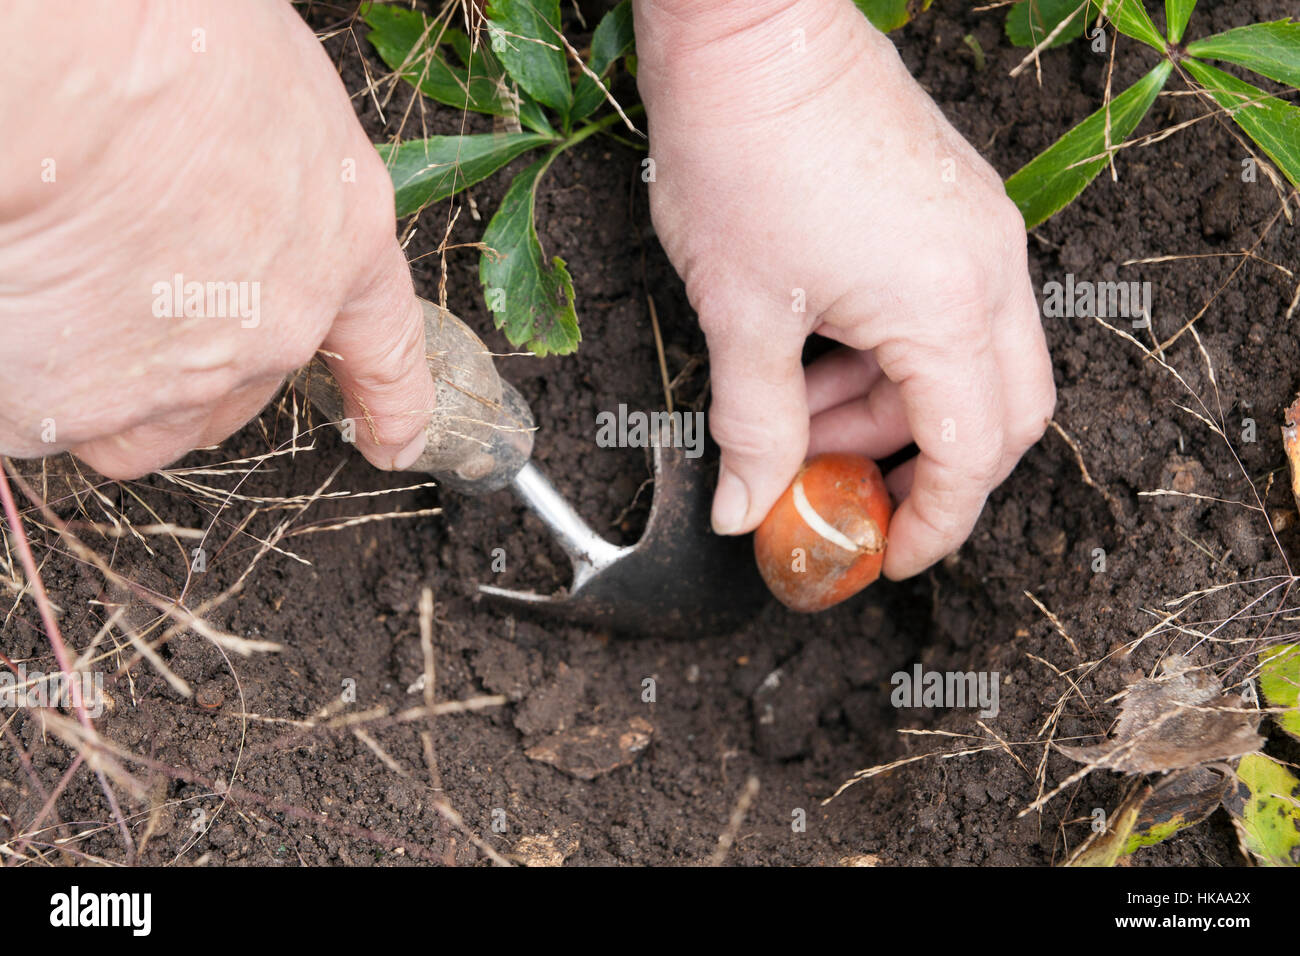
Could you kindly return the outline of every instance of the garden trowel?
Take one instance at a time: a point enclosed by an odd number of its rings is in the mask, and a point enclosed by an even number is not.
[[[437,389],[437,405],[427,428],[427,448],[410,470],[427,472],[454,491],[475,496],[508,487],[543,521],[574,566],[570,587],[549,596],[480,585],[481,592],[506,607],[551,616],[624,635],[698,637],[728,634],[763,607],[767,596],[756,569],[748,539],[714,535],[709,522],[710,502],[717,471],[716,447],[692,459],[665,434],[652,444],[654,489],[650,513],[641,539],[631,547],[612,544],[587,525],[531,460],[535,428],[530,408],[515,388],[498,376],[488,349],[464,323],[445,309],[424,300],[427,352]],[[295,377],[294,384],[329,421],[343,421],[341,390],[319,357]]]

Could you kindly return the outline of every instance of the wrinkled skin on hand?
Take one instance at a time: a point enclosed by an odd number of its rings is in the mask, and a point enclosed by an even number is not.
[[[988,495],[1043,432],[1056,400],[1051,367],[1027,270],[1025,226],[996,173],[952,127],[908,73],[891,44],[846,0],[635,0],[639,85],[646,107],[655,178],[650,187],[652,214],[661,242],[681,275],[708,341],[712,375],[711,431],[724,452],[713,523],[724,534],[753,530],[810,454],[850,450],[879,460],[915,442],[920,454],[887,475],[892,494],[903,501],[891,524],[884,574],[895,579],[912,576],[956,549],[969,534]],[[814,332],[846,346],[804,369],[800,360],[804,339]]]
[[[0,454],[38,456],[69,449],[107,477],[133,477],[168,464],[192,448],[220,442],[256,415],[290,373],[323,347],[344,390],[359,449],[380,468],[402,467],[418,455],[435,394],[424,354],[423,324],[406,263],[395,240],[391,179],[359,124],[337,73],[310,30],[283,0],[188,0],[76,5],[18,0],[3,11],[10,28],[0,33],[0,126],[6,138],[0,164]],[[185,282],[244,284],[246,314],[185,318],[184,302],[167,304],[160,290],[180,274]]]

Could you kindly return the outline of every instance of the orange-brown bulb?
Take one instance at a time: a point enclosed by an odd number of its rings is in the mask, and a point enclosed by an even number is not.
[[[809,459],[755,532],[754,545],[758,568],[770,591],[787,607],[800,612],[817,612],[848,599],[877,579],[882,567],[892,506],[881,472],[872,460],[856,455],[834,452]]]

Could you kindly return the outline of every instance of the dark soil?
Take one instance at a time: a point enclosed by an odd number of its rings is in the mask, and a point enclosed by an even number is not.
[[[1261,516],[1234,505],[1138,494],[1160,488],[1246,501],[1251,490],[1224,442],[1172,402],[1193,403],[1172,376],[1091,318],[1046,320],[1060,395],[1056,421],[1076,442],[1093,486],[1062,437],[1050,431],[991,499],[969,544],[939,568],[903,585],[881,583],[831,612],[805,618],[771,605],[743,632],[699,641],[620,640],[584,629],[508,617],[475,595],[479,582],[551,589],[565,582],[566,560],[505,492],[474,500],[429,488],[388,497],[316,501],[292,527],[353,515],[442,506],[441,516],[380,521],[284,539],[280,546],[310,563],[272,552],[208,619],[233,634],[281,642],[282,653],[226,658],[204,638],[184,633],[161,649],[167,665],[201,694],[187,700],[125,650],[104,663],[114,707],[97,725],[106,738],[154,762],[132,767],[150,793],[142,802],[118,787],[144,862],[374,864],[485,862],[486,856],[436,810],[443,798],[472,832],[501,853],[535,857],[544,841],[570,864],[672,864],[708,861],[750,776],[761,785],[727,859],[741,864],[830,864],[865,853],[891,864],[1050,864],[1086,838],[1092,807],[1116,808],[1127,781],[1096,773],[1032,814],[1017,816],[1038,795],[1044,719],[1064,695],[1058,739],[1106,733],[1125,680],[1195,641],[1163,635],[1071,684],[1055,671],[1102,658],[1152,626],[1165,601],[1192,590],[1286,571]],[[1269,182],[1241,183],[1242,148],[1225,124],[1207,119],[1157,144],[1120,154],[1117,183],[1105,175],[1029,240],[1034,285],[1075,276],[1152,282],[1155,336],[1164,340],[1213,298],[1196,327],[1215,370],[1227,432],[1247,474],[1263,488],[1272,474],[1270,509],[1291,510],[1278,426],[1297,385],[1295,340],[1285,316],[1297,281],[1264,264],[1231,255],[1254,245],[1280,207]],[[531,401],[539,426],[535,458],[595,526],[634,537],[650,495],[643,452],[595,449],[595,414],[602,409],[662,407],[663,395],[646,297],[654,296],[672,376],[707,356],[682,288],[649,226],[639,152],[597,137],[560,158],[540,189],[537,214],[543,246],[570,264],[585,340],[574,358],[502,358],[500,368]],[[945,0],[895,37],[907,64],[957,127],[1007,176],[1102,102],[1108,61],[1081,43],[1042,56],[1042,78],[1006,76],[1024,53],[1004,40],[1001,15]],[[192,610],[236,581],[283,510],[260,513],[238,530],[252,503],[216,505],[159,479],[99,489],[138,525],[155,523],[134,493],[168,522],[213,529],[207,572],[191,576],[184,601]],[[0,749],[0,809],[11,829],[31,821],[72,760],[72,752],[31,713],[17,714]],[[370,469],[332,434],[319,431],[313,452],[268,461],[238,488],[246,496],[310,495],[341,465],[330,489],[364,492],[402,483]],[[424,585],[434,591],[438,701],[502,693],[506,705],[409,723],[379,718],[363,725],[392,767],[347,727],[294,727],[316,714],[396,713],[421,701],[406,690],[423,671],[416,602]],[[895,710],[889,676],[918,662],[937,671],[997,671],[1001,713],[983,722],[1019,759],[997,746],[971,710]],[[587,782],[525,755],[549,734],[572,728],[623,729],[633,717],[653,725],[653,742],[628,764]],[[48,538],[36,543],[52,598],[64,608],[63,632],[82,649],[107,617],[103,576]],[[76,852],[121,861],[126,855],[94,776],[83,765],[56,804],[63,835],[110,823],[71,844]],[[185,587],[187,566],[174,544],[156,537],[152,556],[131,538],[105,539],[79,532],[121,572],[172,599]],[[1134,864],[1241,864],[1231,826],[1222,810],[1204,824],[1134,856]],[[447,254],[447,303],[500,352],[511,351],[484,311],[473,249]],[[437,298],[446,205],[425,211],[408,249],[420,294]],[[187,466],[265,452],[289,438],[289,413],[272,408],[219,451],[190,455]],[[1201,2],[1189,36],[1292,13],[1281,0]],[[4,653],[49,667],[49,648],[27,599],[4,623]],[[475,242],[508,183],[501,175],[469,190],[451,241]],[[995,744],[978,755],[923,759],[861,783],[824,807],[821,802],[858,769],[974,743]],[[1166,356],[1217,415],[1213,391],[1192,335],[1183,335]],[[368,94],[353,100],[374,140],[392,136],[411,94],[399,87],[380,116]],[[1260,258],[1295,267],[1297,231],[1281,219],[1254,249]],[[351,91],[365,86],[358,45],[344,32],[326,43]],[[1168,127],[1203,111],[1191,96],[1163,97],[1139,132]],[[454,110],[414,107],[403,135],[461,130]],[[1236,645],[1204,642],[1193,653],[1233,683],[1243,674]],[[1119,90],[1151,66],[1147,52],[1121,39],[1113,81]],[[1206,603],[1192,619],[1224,618],[1244,604],[1239,588]],[[1078,766],[1053,751],[1045,757],[1048,790]],[[679,385],[678,402],[701,400],[706,382],[701,368]],[[317,4],[308,17],[320,32],[341,22],[343,11]],[[1130,267],[1123,261],[1171,254],[1217,256]],[[1029,590],[1058,616],[1073,647],[1024,595]],[[962,37],[975,36],[989,60],[980,72]],[[904,728],[975,735],[971,738],[899,734]],[[1240,441],[1245,418],[1257,422],[1257,442]],[[385,73],[356,30],[373,74]],[[491,571],[496,548],[507,555],[504,574]],[[1295,555],[1300,539],[1284,531],[1281,544]],[[1096,548],[1105,549],[1106,571],[1093,572]],[[340,702],[347,681],[355,681],[356,702]],[[155,616],[133,608],[137,627]]]

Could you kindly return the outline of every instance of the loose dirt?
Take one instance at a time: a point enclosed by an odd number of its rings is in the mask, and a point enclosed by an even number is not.
[[[1193,590],[1286,571],[1260,514],[1232,504],[1139,494],[1162,488],[1242,502],[1251,491],[1223,441],[1172,403],[1193,401],[1170,375],[1092,318],[1045,320],[1060,395],[1056,419],[1079,450],[1051,430],[991,498],[968,545],[938,568],[904,584],[879,583],[831,612],[804,618],[772,604],[744,632],[697,641],[621,641],[599,632],[508,617],[476,597],[477,583],[549,588],[564,583],[567,562],[506,492],[475,500],[428,488],[380,498],[318,499],[290,527],[319,530],[350,516],[441,507],[440,516],[375,521],[285,538],[248,574],[242,590],[207,616],[217,628],[284,645],[280,654],[224,655],[201,636],[178,635],[159,650],[165,664],[198,693],[186,699],[124,649],[103,663],[114,707],[96,724],[107,739],[153,762],[132,767],[148,798],[123,797],[143,862],[386,864],[485,862],[466,830],[505,856],[570,864],[682,864],[708,861],[750,776],[760,785],[727,859],[738,864],[830,864],[865,853],[891,864],[1051,864],[1087,837],[1092,808],[1117,806],[1125,780],[1096,774],[1024,818],[1020,811],[1077,765],[1045,747],[1039,730],[1063,697],[1057,739],[1094,743],[1118,713],[1110,697],[1172,647],[1186,652],[1195,640],[1164,635],[1070,683],[1058,671],[1104,657],[1154,624],[1166,601]],[[1065,276],[1152,282],[1155,336],[1164,340],[1214,298],[1196,328],[1215,371],[1228,436],[1246,471],[1279,511],[1291,510],[1278,427],[1299,382],[1295,336],[1285,316],[1297,279],[1238,252],[1295,267],[1297,230],[1281,220],[1255,245],[1280,206],[1267,177],[1241,182],[1243,147],[1212,118],[1146,148],[1127,150],[1072,207],[1034,232],[1029,249],[1035,287]],[[537,217],[546,254],[564,256],[575,279],[584,343],[574,358],[503,357],[499,365],[531,402],[539,425],[536,459],[593,525],[632,539],[649,503],[644,453],[593,447],[597,411],[662,407],[663,396],[646,295],[656,303],[679,403],[706,401],[703,336],[649,223],[639,152],[596,137],[560,158],[539,191]],[[895,37],[906,63],[957,127],[1007,176],[1102,102],[1108,60],[1081,43],[1042,56],[1042,78],[1006,75],[1024,54],[1002,36],[1002,15],[944,0]],[[206,572],[187,576],[189,559],[166,536],[98,538],[53,481],[58,511],[120,572],[194,609],[235,582],[286,509],[246,501],[214,502],[158,477],[120,487],[102,482],[84,513],[101,524],[117,509],[141,527],[161,520],[210,531]],[[266,461],[238,486],[240,495],[285,498],[327,487],[361,494],[414,482],[370,470],[328,428],[314,433],[314,450]],[[16,714],[0,748],[0,806],[11,828],[32,820],[73,756],[31,713]],[[998,672],[1001,712],[979,725],[974,711],[892,708],[890,675],[920,662],[926,670]],[[117,600],[99,573],[39,533],[36,548],[69,641],[84,648]],[[501,694],[505,704],[405,724],[386,717],[330,727],[315,715],[395,714],[423,700],[407,690],[423,672],[417,601],[425,585],[436,595],[433,641],[438,702]],[[398,88],[381,113],[364,89],[363,53],[372,76],[386,73],[357,28],[326,41],[373,140],[392,136],[407,110],[410,88]],[[63,835],[107,824],[70,844],[79,853],[121,861],[126,855],[93,775],[81,767],[56,805]],[[558,734],[640,733],[650,725],[650,744],[626,753],[606,738],[604,757],[625,764],[586,781],[526,755]],[[1223,811],[1195,829],[1136,855],[1134,864],[1240,864],[1241,858]],[[447,253],[447,303],[502,353],[511,349],[484,312],[473,249]],[[290,439],[291,411],[272,408],[218,451],[189,455],[189,468],[267,452]],[[420,294],[436,299],[448,204],[425,211],[407,248]],[[4,622],[4,653],[49,666],[50,654],[31,600],[23,600]],[[1283,2],[1200,3],[1189,36],[1288,14]],[[498,176],[468,191],[451,242],[477,241],[508,180]],[[1203,357],[1186,334],[1165,355],[1217,413]],[[987,747],[973,756],[922,759],[858,784],[825,807],[821,802],[859,768],[969,746]],[[404,134],[460,132],[462,116],[432,104],[412,108]],[[1139,132],[1165,128],[1204,111],[1191,96],[1163,96]],[[1243,671],[1233,644],[1202,643],[1193,653],[1232,683]],[[1151,66],[1148,53],[1122,38],[1113,81],[1118,90]],[[1206,601],[1193,619],[1228,617],[1261,589],[1244,585]],[[341,22],[341,10],[316,4],[308,18],[319,31]],[[1176,254],[1201,258],[1125,267],[1125,260]],[[980,72],[962,37],[975,36],[989,61]],[[1024,596],[1027,590],[1058,616],[1068,639]],[[133,601],[129,619],[142,628],[157,615]],[[1300,555],[1300,538],[1286,530],[1281,546]],[[233,489],[238,476],[193,479]],[[450,824],[438,801],[455,809],[465,828]],[[1241,441],[1246,418],[1255,421],[1255,442]],[[470,116],[466,129],[489,130],[491,121]]]

